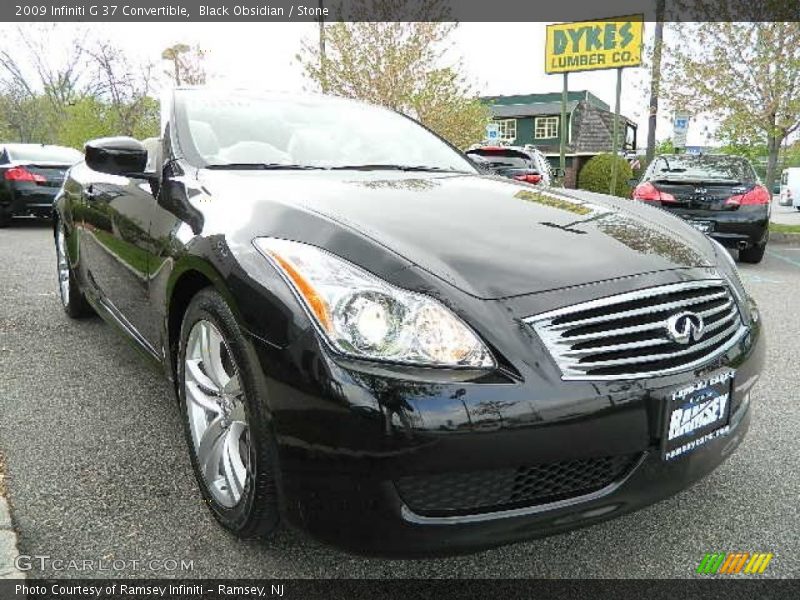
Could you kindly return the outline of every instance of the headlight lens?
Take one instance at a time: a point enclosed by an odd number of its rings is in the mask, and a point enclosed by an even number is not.
[[[281,272],[292,287],[325,337],[336,350],[354,357],[428,366],[491,368],[496,366],[492,355],[475,333],[450,310],[434,299],[395,287],[360,268],[319,248],[302,243],[272,238],[257,238],[254,244]]]

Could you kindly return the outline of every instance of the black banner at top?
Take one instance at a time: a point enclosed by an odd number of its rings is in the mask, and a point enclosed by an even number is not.
[[[564,22],[596,19],[643,12],[646,21],[656,21],[657,0],[344,0],[192,0],[4,0],[0,5],[0,20],[10,22],[106,22],[110,21],[151,22],[212,21],[245,22],[311,22],[322,18],[328,21],[444,21],[475,22]],[[663,21],[800,21],[800,3],[796,0],[662,0]]]

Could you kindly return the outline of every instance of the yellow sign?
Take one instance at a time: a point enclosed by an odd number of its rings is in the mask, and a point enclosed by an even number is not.
[[[558,73],[639,66],[642,61],[643,27],[643,14],[637,14],[600,20],[548,25],[546,38],[545,69],[546,73]]]

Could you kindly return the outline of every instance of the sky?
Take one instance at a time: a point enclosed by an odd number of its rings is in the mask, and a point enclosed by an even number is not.
[[[122,47],[131,56],[144,60],[159,61],[162,50],[178,42],[198,44],[207,51],[206,63],[211,83],[217,86],[256,87],[284,91],[301,91],[310,88],[294,58],[304,39],[316,40],[319,27],[314,23],[119,23],[92,24],[92,29],[100,31]],[[548,75],[544,72],[545,23],[461,23],[454,32],[448,60],[460,58],[466,76],[480,95],[505,95],[562,91],[562,76]],[[624,69],[621,112],[639,124],[638,140],[640,148],[644,148],[647,136],[648,74],[644,68]],[[614,108],[615,71],[609,70],[569,74],[569,90],[588,90]],[[60,24],[54,33],[54,43],[49,46],[51,52],[58,53],[60,43],[68,41],[82,24]],[[705,145],[710,142],[705,131],[707,123],[693,123],[689,128],[688,145]],[[662,109],[657,130],[657,139],[662,140],[671,136],[671,115]],[[645,23],[645,39],[652,39],[654,23]]]

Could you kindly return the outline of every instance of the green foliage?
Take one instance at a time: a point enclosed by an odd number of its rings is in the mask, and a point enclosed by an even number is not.
[[[796,14],[796,2],[771,2],[759,4],[757,19],[742,18],[742,14],[753,10],[758,4],[745,0],[710,0],[692,5],[705,13],[675,25],[679,37],[669,50],[665,78],[666,95],[674,106],[699,114],[711,115],[720,121],[719,137],[727,144],[746,145],[765,145],[767,149],[766,184],[771,187],[778,165],[778,156],[782,142],[800,127],[800,24],[787,15]]]
[[[607,153],[598,155],[590,159],[583,167],[578,176],[578,189],[608,194],[610,185],[613,161],[617,162],[616,188],[613,195],[623,197],[630,197],[631,189],[628,182],[633,176],[630,166],[624,158]]]
[[[402,22],[392,16],[406,7],[409,0],[381,0],[377,2],[359,0],[352,5],[355,15],[380,15],[382,20],[367,19],[333,23],[324,26],[325,53],[321,53],[318,39],[304,43],[297,59],[306,76],[324,92],[386,106],[413,117],[458,147],[463,148],[481,140],[490,117],[488,109],[478,101],[477,95],[460,74],[463,70],[458,62],[449,66],[444,64],[450,57],[447,51],[449,38],[457,24],[444,21],[442,0],[434,0],[419,6],[421,12],[415,22]]]
[[[82,150],[85,143],[89,140],[101,137],[111,136],[117,134],[117,123],[107,105],[92,97],[85,97],[67,107],[65,118],[61,123],[54,143]]]
[[[130,59],[112,40],[101,37],[71,37],[64,48],[54,47],[58,24],[9,29],[6,37],[0,40],[0,136],[5,141],[58,144],[81,149],[87,140],[108,135],[129,135],[141,138],[157,135],[160,117],[158,103],[151,93],[153,88],[153,64]]]
[[[657,143],[655,147],[655,155],[668,154],[675,154],[676,150],[672,138],[669,138]]]

